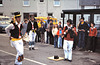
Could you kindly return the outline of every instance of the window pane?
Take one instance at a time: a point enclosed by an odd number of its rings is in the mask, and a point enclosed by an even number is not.
[[[24,5],[25,6],[29,6],[30,4],[29,5],[29,0],[24,0],[23,6]]]
[[[52,13],[48,13],[48,16],[52,16]]]
[[[24,5],[29,5],[28,1],[24,1]]]
[[[44,0],[40,0],[40,2],[44,2]]]
[[[54,0],[54,5],[60,6],[60,0]]]

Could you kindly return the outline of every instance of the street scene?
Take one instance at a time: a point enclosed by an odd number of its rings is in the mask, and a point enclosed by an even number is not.
[[[100,0],[17,0],[0,0],[0,65],[100,65]]]
[[[23,62],[23,65],[100,65],[100,53],[89,53],[87,52],[74,50],[73,53],[73,62],[69,63],[71,62],[60,60],[62,61],[56,61],[50,60],[47,58],[55,55],[59,55],[60,57],[64,57],[63,49],[57,49],[55,48],[51,45],[44,44],[38,43],[36,43],[36,50],[29,51],[27,44],[24,48],[24,50],[25,54],[24,52],[25,58]],[[5,34],[0,34],[0,61],[1,65],[13,65],[14,63],[15,58],[16,54],[16,50],[12,47],[11,46],[9,42],[9,39],[7,35]]]

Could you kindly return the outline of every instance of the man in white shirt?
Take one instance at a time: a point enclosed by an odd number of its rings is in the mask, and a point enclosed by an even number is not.
[[[6,32],[9,36],[11,41],[11,43],[16,49],[17,53],[15,61],[15,64],[13,65],[22,65],[22,61],[24,57],[23,56],[24,52],[23,54],[24,50],[23,52],[23,46],[22,35],[21,37],[22,33],[21,35],[22,26],[21,22],[19,21],[21,21],[21,17],[20,12],[16,12],[14,13],[15,17],[15,20],[17,20],[12,22],[14,23],[12,23],[5,28]]]

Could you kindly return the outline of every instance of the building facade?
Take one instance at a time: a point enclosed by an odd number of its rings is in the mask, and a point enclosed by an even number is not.
[[[21,19],[23,20],[25,18],[29,18],[29,16],[34,15],[35,17],[42,16],[46,17],[48,16],[52,16],[56,18],[57,18],[57,19],[62,21],[62,17],[63,13],[62,15],[62,10],[67,10],[82,9],[99,8],[100,4],[100,0],[0,0],[0,15],[8,16],[11,17],[13,16],[12,13],[17,11],[21,11],[20,12],[22,16]],[[87,14],[83,16],[85,17],[85,19],[89,21],[89,15]],[[80,15],[77,15],[77,20],[76,18],[77,22],[76,23],[80,22],[79,21]],[[73,19],[72,17],[74,16],[70,14],[70,17],[69,18]],[[67,20],[66,18],[68,17],[65,17],[66,21]],[[68,16],[67,14],[66,16]]]
[[[12,13],[18,11],[20,11],[22,16],[22,20],[25,18],[29,18],[29,16],[33,15],[38,17],[39,16],[45,16],[43,17],[51,16],[56,17],[59,21],[61,18],[62,14],[62,10],[65,9],[78,9],[79,7],[79,3],[78,5],[79,0],[0,0],[0,15],[8,16],[12,17]]]

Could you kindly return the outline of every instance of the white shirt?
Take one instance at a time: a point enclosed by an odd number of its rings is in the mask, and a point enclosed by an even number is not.
[[[9,37],[11,36],[10,31],[11,30],[12,30],[16,27],[12,24],[8,25],[5,29],[5,30]],[[17,22],[16,22],[14,23],[19,26],[18,27],[20,30],[21,23],[21,21],[19,25]],[[18,37],[21,38],[21,36]]]
[[[57,35],[58,28],[54,28],[52,31],[53,36],[54,35]]]

